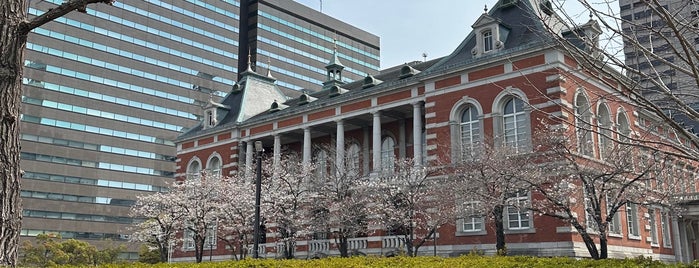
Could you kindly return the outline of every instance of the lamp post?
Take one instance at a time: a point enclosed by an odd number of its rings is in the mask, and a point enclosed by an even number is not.
[[[212,261],[213,241],[210,240],[208,243],[209,243],[210,256],[209,260],[210,262]]]
[[[263,149],[261,141],[255,141],[254,145],[255,147],[257,165],[256,168],[256,181],[255,204],[254,227],[254,239],[253,258],[257,259],[259,257],[260,219],[260,206],[261,184],[261,165],[262,155]]]

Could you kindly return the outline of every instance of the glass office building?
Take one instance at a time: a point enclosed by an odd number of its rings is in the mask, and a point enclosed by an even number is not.
[[[128,228],[136,221],[128,216],[129,207],[134,203],[136,196],[164,190],[175,171],[175,148],[172,140],[183,131],[197,124],[203,113],[202,106],[210,98],[220,98],[228,92],[237,79],[238,69],[247,68],[248,52],[257,72],[271,70],[282,90],[290,96],[299,95],[301,90],[318,90],[325,79],[325,66],[330,59],[335,45],[345,69],[345,80],[356,80],[379,71],[379,41],[378,37],[292,1],[276,0],[215,0],[145,0],[141,1],[117,1],[112,5],[90,5],[85,13],[72,13],[33,31],[28,40],[24,63],[23,112],[21,129],[23,178],[22,193],[24,209],[23,239],[42,233],[56,233],[65,238],[85,239],[96,245],[128,241]],[[35,16],[61,4],[63,0],[31,1],[28,13]],[[135,257],[137,245],[129,245],[129,257]]]

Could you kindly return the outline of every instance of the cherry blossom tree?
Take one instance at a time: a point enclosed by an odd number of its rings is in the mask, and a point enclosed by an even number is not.
[[[2,0],[0,4],[0,179],[0,241],[0,266],[16,266],[18,257],[17,253],[21,228],[21,219],[22,211],[20,199],[20,180],[22,173],[20,167],[20,143],[19,138],[20,110],[22,90],[23,56],[28,34],[34,29],[76,10],[84,13],[88,4],[101,3],[111,4],[114,0],[69,0],[37,17],[28,18],[27,13],[29,0]]]
[[[185,244],[190,235],[194,243],[195,259],[198,264],[202,261],[203,252],[206,242],[216,242],[214,241],[206,241],[207,237],[217,237],[212,233],[216,231],[216,226],[223,206],[220,200],[226,193],[221,191],[224,180],[217,176],[212,176],[203,171],[200,179],[191,179],[175,183],[171,188],[168,197],[172,203],[172,208],[181,213],[180,220],[184,230],[184,236]]]
[[[273,159],[266,159],[263,163],[263,170],[267,172],[262,178],[261,211],[266,223],[273,226],[278,235],[277,242],[282,244],[283,251],[282,256],[289,259],[293,258],[297,239],[309,235],[313,217],[310,211],[314,207],[313,200],[316,195],[311,183],[316,179],[314,173],[315,166],[309,163],[305,165],[298,155],[293,153],[285,153],[280,156],[279,163],[275,165]]]
[[[232,254],[237,259],[244,259],[247,253],[247,249],[253,241],[254,229],[254,209],[255,187],[251,180],[243,176],[244,172],[238,172],[237,175],[224,179],[221,184],[221,189],[222,195],[220,200],[221,204],[221,210],[218,218],[217,233],[217,237],[231,248]],[[239,252],[236,256],[236,248]]]
[[[327,146],[318,146],[314,172],[317,179],[312,183],[315,191],[314,202],[315,206],[313,212],[314,216],[313,229],[317,232],[326,232],[332,229],[332,237],[340,252],[341,257],[349,257],[348,242],[350,238],[368,235],[368,218],[372,213],[372,198],[371,191],[367,191],[367,177],[363,176],[358,169],[358,155],[342,155],[342,161],[337,161],[337,155],[336,150]]]
[[[529,215],[521,212],[528,208],[519,202],[513,202],[511,197],[524,193],[528,193],[528,186],[521,179],[530,175],[526,168],[529,164],[530,158],[529,154],[517,153],[516,149],[510,146],[494,146],[492,142],[478,144],[479,150],[472,150],[471,154],[462,156],[463,159],[455,164],[454,171],[459,184],[458,189],[459,202],[462,206],[462,210],[466,215],[459,215],[463,218],[486,216],[493,221],[496,237],[496,251],[498,255],[506,255],[505,226],[504,215],[507,210],[511,210],[523,215]]]
[[[183,213],[179,209],[172,201],[172,193],[154,193],[154,194],[139,196],[134,206],[132,206],[129,215],[134,218],[143,218],[146,220],[133,227],[134,231],[131,236],[131,240],[137,242],[145,242],[156,246],[159,252],[160,262],[167,262],[172,246],[174,245],[176,233],[181,229],[181,220]]]
[[[581,155],[570,136],[563,130],[553,130],[537,134],[538,149],[535,153],[537,167],[540,171],[539,175],[521,177],[532,187],[538,198],[529,209],[541,214],[562,220],[571,224],[584,241],[592,259],[604,259],[608,257],[608,237],[610,230],[620,230],[619,212],[625,205],[627,209],[636,207],[673,209],[675,205],[672,195],[678,188],[667,187],[667,183],[662,176],[668,173],[673,159],[659,150],[651,150],[623,143],[608,143],[602,161]]]
[[[373,194],[377,207],[377,216],[370,217],[375,223],[388,229],[397,231],[407,250],[408,256],[416,256],[420,247],[430,240],[434,238],[439,227],[455,220],[455,194],[454,190],[457,186],[451,176],[445,176],[441,166],[437,165],[428,166],[418,165],[411,159],[395,159],[395,171],[387,171],[379,174],[377,179],[372,177],[374,185],[369,188],[374,190]]]

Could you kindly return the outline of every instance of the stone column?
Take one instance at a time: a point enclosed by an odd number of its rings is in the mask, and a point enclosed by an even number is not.
[[[399,119],[399,125],[398,146],[399,152],[398,156],[400,160],[406,158],[406,121],[405,119],[401,119],[400,121]]]
[[[422,102],[416,102],[412,104],[413,106],[413,151],[414,161],[415,165],[421,165],[423,161],[423,157],[422,152],[423,152],[422,143]]]
[[[344,129],[344,123],[341,118],[336,121],[337,125],[336,134],[336,169],[339,175],[345,172],[344,167],[345,148]]]
[[[373,117],[372,148],[373,152],[372,171],[379,171],[381,168],[381,124],[380,111],[373,112]]]
[[[251,141],[247,141],[246,144],[245,166],[245,176],[248,177],[252,175],[253,171],[253,153],[254,155],[253,148],[253,142]]]
[[[274,134],[273,157],[273,161],[274,169],[275,171],[279,170],[279,166],[281,158],[281,146],[280,135],[278,134]]]
[[[306,127],[302,130],[304,131],[303,146],[303,165],[307,165],[310,164],[311,160],[311,135],[310,128]]]

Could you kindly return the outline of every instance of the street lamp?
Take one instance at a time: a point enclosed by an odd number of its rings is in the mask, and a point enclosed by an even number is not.
[[[255,141],[254,146],[255,144],[256,159],[257,163],[256,170],[256,183],[255,202],[254,235],[254,239],[253,258],[257,259],[259,257],[260,219],[260,206],[261,184],[261,164],[263,148],[261,141]]]
[[[209,243],[210,255],[209,261],[211,262],[212,260],[213,243],[213,242],[211,239],[208,243]]]

